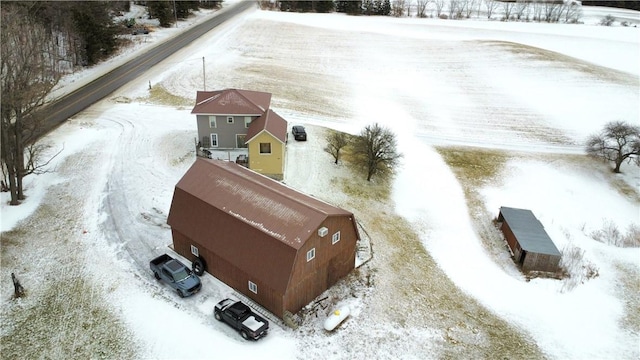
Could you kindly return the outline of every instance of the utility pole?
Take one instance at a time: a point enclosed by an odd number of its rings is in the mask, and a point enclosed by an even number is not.
[[[205,63],[205,59],[204,55],[202,59],[203,61],[203,90],[206,91],[206,80]]]

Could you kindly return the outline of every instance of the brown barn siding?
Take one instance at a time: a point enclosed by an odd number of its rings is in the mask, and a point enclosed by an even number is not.
[[[501,227],[501,229],[509,246],[514,253],[515,254],[517,250],[517,241],[514,234],[506,221],[502,220]]]
[[[285,310],[295,313],[305,306],[323,292],[352,271],[355,265],[355,247],[357,239],[357,233],[350,216],[334,216],[326,219],[319,227],[328,227],[328,234],[323,237],[318,236],[316,229],[304,246],[300,248],[294,267],[294,271],[284,302]],[[316,248],[315,258],[307,263],[306,254],[312,248]],[[336,231],[340,231],[340,241],[332,245],[332,236]]]
[[[178,230],[203,244],[207,249],[221,258],[233,262],[236,267],[246,273],[260,274],[261,278],[269,282],[269,286],[284,293],[291,269],[285,265],[295,256],[295,250],[232,215],[211,206],[199,199],[177,188],[172,202],[182,210],[181,216],[188,218],[181,221]],[[173,229],[177,227],[174,223],[169,222]],[[237,281],[246,280],[241,278]]]
[[[282,295],[273,289],[268,287],[264,282],[250,276],[243,271],[222,258],[202,245],[188,238],[176,230],[172,229],[174,244],[174,250],[179,254],[192,261],[196,258],[191,253],[191,245],[198,247],[200,256],[206,261],[208,272],[224,283],[257,302],[276,315],[282,317],[283,313],[282,308]],[[248,282],[249,280],[255,283],[259,289],[257,294],[248,290]]]

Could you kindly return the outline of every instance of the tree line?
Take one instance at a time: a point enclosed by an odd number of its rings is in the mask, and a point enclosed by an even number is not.
[[[284,0],[280,1],[260,0],[259,3],[262,9],[276,9],[281,11],[326,13],[331,12],[339,12],[351,15],[370,15],[402,17],[407,16],[413,16],[421,18],[461,19],[485,16],[490,19],[495,18],[504,21],[525,21],[578,23],[581,17],[581,3],[577,1],[539,0],[337,0],[333,1],[319,0]],[[623,7],[638,10],[640,6],[638,1],[582,1],[582,5]]]
[[[42,173],[52,158],[43,159],[44,147],[36,141],[45,120],[42,108],[45,103],[54,99],[49,98],[51,92],[58,84],[62,76],[80,67],[93,65],[112,56],[127,40],[120,35],[131,33],[129,27],[135,25],[135,19],[113,20],[130,10],[131,1],[20,1],[20,2],[0,2],[0,135],[0,153],[2,176],[0,180],[0,190],[10,192],[10,205],[17,205],[25,198],[23,180],[27,175]],[[159,19],[161,26],[172,26],[176,20],[187,18],[192,10],[204,7],[218,7],[222,1],[203,0],[199,1],[144,1],[149,13]]]

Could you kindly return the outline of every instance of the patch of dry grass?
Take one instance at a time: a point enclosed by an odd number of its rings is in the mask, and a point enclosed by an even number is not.
[[[376,286],[369,296],[373,298],[370,311],[383,320],[405,330],[427,327],[438,330],[442,335],[441,352],[440,357],[448,359],[461,358],[544,358],[543,354],[525,334],[489,311],[472,298],[461,291],[437,265],[435,261],[425,249],[413,227],[403,218],[393,213],[393,204],[388,200],[379,199],[377,189],[364,187],[360,191],[366,193],[362,196],[352,196],[350,208],[356,209],[356,215],[361,222],[367,224],[367,231],[371,233],[375,254],[374,259],[369,265],[377,270],[372,276]],[[357,179],[343,179],[343,184],[351,182],[347,187],[352,188],[361,187]]]
[[[500,172],[511,157],[508,153],[498,150],[485,149],[465,147],[437,147],[437,151],[453,171],[456,176],[460,181],[468,204],[474,213],[481,212],[483,204],[481,199],[476,191],[490,182],[497,182]]]
[[[635,202],[640,203],[640,193],[638,189],[633,187],[623,180],[619,178],[611,178],[610,184],[622,195],[628,198],[633,200]]]
[[[625,328],[636,334],[640,334],[640,297],[637,295],[640,294],[640,271],[635,267],[628,264],[619,263],[615,266],[619,273],[618,279],[620,279],[620,283],[618,287],[619,292],[624,305],[625,316],[621,316],[622,326]]]
[[[161,85],[154,85],[149,91],[149,95],[145,98],[136,99],[139,101],[147,101],[156,104],[172,106],[178,107],[187,106],[193,106],[193,99],[181,97],[176,95],[172,94]]]

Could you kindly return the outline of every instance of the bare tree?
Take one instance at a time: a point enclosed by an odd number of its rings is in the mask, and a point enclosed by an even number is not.
[[[504,4],[503,5],[504,17],[507,22],[511,17],[511,14],[515,7],[516,7],[516,2],[506,1],[502,3]]]
[[[401,157],[397,150],[397,143],[395,135],[388,129],[380,126],[376,122],[375,124],[366,126],[355,140],[354,145],[354,154],[359,165],[362,165],[366,171],[368,182],[375,175],[387,176],[392,174]]]
[[[468,5],[465,7],[464,12],[465,14],[463,15],[467,18],[470,18],[477,1],[478,0],[468,0]]]
[[[449,0],[448,11],[448,15],[449,19],[453,19],[456,18],[456,14],[458,10],[459,4],[458,0]]]
[[[620,174],[620,166],[625,160],[634,161],[640,166],[640,127],[621,121],[614,121],[606,124],[603,130],[600,134],[591,135],[588,139],[586,145],[586,150],[589,155],[595,156],[605,160],[614,162],[615,165],[613,171]]]
[[[425,18],[426,16],[426,9],[429,2],[429,0],[417,0],[416,11],[416,16],[420,18]]]
[[[532,2],[533,14],[533,20],[536,21],[541,21],[542,17],[543,7],[543,5],[540,0],[535,0]]]
[[[329,130],[330,131],[326,138],[327,144],[324,150],[328,153],[331,154],[334,159],[334,163],[338,165],[339,157],[340,159],[341,150],[345,148],[349,142],[349,138],[347,134],[339,131]]]
[[[572,2],[565,4],[565,12],[564,10],[565,18],[565,22],[568,23],[577,23],[580,19],[582,15],[582,12],[581,5],[574,1],[570,1]]]
[[[562,2],[550,1],[542,1],[542,5],[544,20],[549,23],[554,22],[558,22],[559,18],[560,18],[563,4]]]
[[[445,4],[445,0],[434,0],[434,2],[436,9],[436,17],[440,17]]]
[[[490,19],[491,19],[493,12],[498,6],[499,5],[498,1],[494,0],[485,0],[485,6],[487,10],[487,18]]]
[[[405,9],[405,0],[394,0],[391,5],[391,15],[395,17],[402,17],[404,13]]]
[[[405,5],[406,13],[407,17],[411,17],[411,8],[413,7],[412,0],[405,0]]]
[[[2,135],[1,148],[2,171],[6,180],[5,184],[11,194],[10,205],[17,205],[24,199],[23,178],[42,169],[43,164],[38,164],[38,156],[42,148],[33,144],[36,136],[44,121],[43,115],[38,111],[45,102],[48,95],[60,79],[61,74],[57,65],[58,56],[51,40],[51,33],[28,17],[23,7],[3,5],[1,9],[0,73],[1,89],[1,131]]]
[[[517,20],[521,20],[523,16],[528,19],[529,7],[529,0],[516,0],[516,5],[514,9],[515,15]]]

